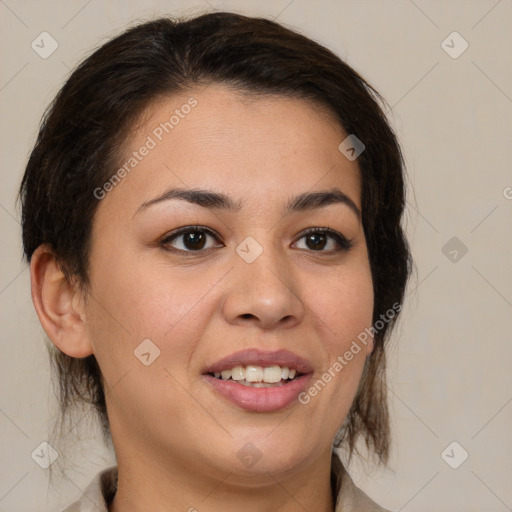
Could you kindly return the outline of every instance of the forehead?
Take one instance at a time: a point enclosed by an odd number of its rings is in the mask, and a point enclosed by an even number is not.
[[[270,204],[309,191],[338,187],[360,207],[360,175],[357,162],[348,160],[337,148],[347,136],[332,114],[314,103],[301,99],[270,95],[247,95],[223,85],[208,85],[154,101],[146,110],[124,145],[119,167],[125,166],[124,178],[109,195],[134,208],[170,187],[208,188],[228,194],[235,199],[254,199],[253,204],[263,200]]]

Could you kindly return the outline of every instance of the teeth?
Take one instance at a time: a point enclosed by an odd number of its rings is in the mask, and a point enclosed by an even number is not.
[[[238,383],[248,387],[265,388],[274,387],[278,387],[284,384],[285,383],[278,382],[280,383],[269,383],[263,382],[251,383],[246,380],[242,380],[244,381],[238,381]]]
[[[231,371],[231,376],[233,380],[237,381],[244,380],[245,378],[245,370],[240,366],[235,366]],[[227,375],[227,371],[222,372],[222,373]],[[222,376],[223,380],[226,380],[224,376],[223,374]]]
[[[282,378],[282,371],[280,367],[278,366],[273,366],[271,367],[265,367],[263,370],[263,381],[269,383],[275,383],[279,382]]]
[[[221,372],[215,372],[214,376],[223,380],[231,379],[248,386],[259,387],[269,387],[265,384],[275,384],[279,383],[283,380],[294,379],[297,373],[296,370],[278,366],[265,367],[254,365],[249,365],[245,367],[236,366],[230,370],[224,370]]]
[[[249,382],[262,382],[263,380],[263,368],[259,366],[247,366],[246,369],[246,380]]]

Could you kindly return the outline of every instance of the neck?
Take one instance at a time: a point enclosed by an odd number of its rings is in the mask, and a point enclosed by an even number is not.
[[[201,464],[177,464],[166,460],[164,465],[154,457],[130,458],[118,457],[118,485],[116,494],[110,508],[110,512],[142,512],[148,510],[155,512],[187,511],[192,512],[238,512],[242,509],[246,512],[296,512],[313,509],[317,512],[334,512],[330,475],[331,465],[331,451],[329,450],[309,464],[304,463],[300,469],[295,468],[289,471],[278,474],[264,473],[253,476],[242,476],[226,470],[222,475],[218,468],[208,468]]]

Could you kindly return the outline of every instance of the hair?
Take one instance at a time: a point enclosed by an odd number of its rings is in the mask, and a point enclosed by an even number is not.
[[[50,245],[64,274],[87,290],[92,225],[98,201],[93,192],[111,177],[121,158],[123,145],[147,108],[157,100],[201,85],[221,84],[253,96],[270,95],[302,99],[324,107],[336,119],[347,134],[355,134],[366,147],[357,159],[361,176],[362,221],[368,250],[374,293],[373,323],[392,308],[397,313],[374,334],[374,350],[366,361],[361,381],[351,408],[337,436],[336,446],[346,446],[351,457],[360,435],[381,464],[387,463],[390,434],[385,375],[386,361],[384,346],[397,319],[413,260],[400,222],[405,206],[404,163],[399,145],[382,109],[383,99],[359,74],[327,48],[304,36],[273,21],[223,12],[214,12],[183,21],[163,18],[137,25],[107,42],[76,67],[44,114],[36,142],[29,158],[20,188],[23,248],[28,263],[36,248],[43,243]],[[110,436],[102,375],[94,355],[83,358],[72,358],[51,345],[50,354],[57,385],[62,420],[72,405],[85,402],[92,405],[98,413],[107,441]]]

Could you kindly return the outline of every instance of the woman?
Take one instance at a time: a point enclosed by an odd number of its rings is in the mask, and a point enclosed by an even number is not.
[[[383,511],[353,483],[333,448],[340,445],[351,456],[360,437],[383,464],[387,461],[389,437],[385,379],[385,343],[399,313],[410,266],[410,254],[400,224],[405,202],[403,168],[399,146],[378,104],[377,94],[359,75],[326,48],[272,21],[219,12],[184,21],[160,19],[131,28],[96,51],[72,73],[45,117],[21,185],[24,251],[30,264],[33,300],[41,323],[53,345],[51,354],[59,379],[63,414],[74,402],[92,403],[115,450],[117,466],[103,471],[68,511],[132,512],[138,510]]]

